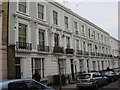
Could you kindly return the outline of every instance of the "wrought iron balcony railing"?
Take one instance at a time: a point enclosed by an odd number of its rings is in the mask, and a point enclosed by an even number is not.
[[[57,46],[56,45],[53,49],[53,53],[64,53],[63,47]]]
[[[66,48],[65,52],[66,50],[66,54],[74,54],[74,49],[70,48]]]
[[[37,50],[40,51],[49,52],[49,46],[39,45],[37,45]]]
[[[82,55],[83,54],[82,50],[77,50],[76,55]]]
[[[16,42],[16,49],[18,50],[19,49],[32,50],[32,44],[30,43]]]
[[[93,52],[91,52],[91,56],[95,56],[95,53]]]

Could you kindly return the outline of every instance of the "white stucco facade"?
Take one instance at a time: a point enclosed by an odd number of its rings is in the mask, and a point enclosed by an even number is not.
[[[113,68],[117,68],[117,62],[118,58],[117,57],[115,58],[110,55],[117,56],[119,56],[118,52],[118,48],[114,49],[116,50],[114,54],[110,52],[114,47],[110,41],[112,39],[110,35],[105,31],[100,28],[89,21],[81,17],[58,3],[54,2],[49,2],[45,1],[47,2],[40,2],[41,5],[44,6],[44,19],[39,19],[37,13],[37,8],[38,2],[32,2],[28,4],[27,8],[28,10],[26,14],[21,12],[17,9],[14,8],[18,7],[18,3],[9,2],[11,3],[9,5],[10,7],[9,27],[9,43],[7,44],[14,44],[16,45],[16,49],[15,56],[19,63],[16,63],[16,68],[18,68],[20,78],[32,78],[32,74],[33,74],[35,69],[39,69],[42,79],[44,79],[50,76],[57,75],[61,72],[65,75],[70,75],[70,78],[76,78],[76,74],[81,72],[85,72],[103,70],[107,68],[108,67]],[[19,24],[23,24],[26,25],[26,46],[21,48],[19,44],[15,42],[19,42]],[[42,37],[39,37],[40,30],[45,33],[44,34],[44,50],[39,50],[39,44],[40,40],[38,40]],[[56,26],[53,22],[53,12],[54,10],[57,14],[57,24]],[[55,47],[55,34],[57,34],[59,39],[58,38],[59,45],[57,49],[53,48]],[[65,21],[64,19],[65,15],[68,19],[68,28],[65,28]],[[118,40],[113,40],[117,43],[118,43]],[[116,64],[112,65],[114,60]],[[75,21],[77,25],[75,29]],[[62,63],[60,67],[59,62]],[[116,43],[116,47],[119,45],[117,44]],[[36,63],[37,61],[41,63]],[[68,47],[68,42],[69,44],[69,48]],[[69,50],[68,51],[65,49],[69,49]]]

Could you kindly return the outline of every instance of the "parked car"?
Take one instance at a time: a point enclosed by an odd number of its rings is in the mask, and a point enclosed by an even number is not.
[[[101,72],[102,75],[107,77],[109,83],[110,81],[110,83],[116,81],[118,78],[116,74],[113,70],[108,71],[106,70],[102,71]]]
[[[55,90],[55,89],[42,84],[42,83],[36,81],[32,79],[17,79],[15,80],[9,80],[1,82],[0,83],[0,89],[3,90],[25,90],[23,89],[28,90]]]
[[[120,77],[120,68],[116,68],[114,69],[113,69],[117,76],[119,80]]]
[[[77,86],[78,88],[83,87],[89,87],[98,88],[100,86],[104,85],[108,83],[107,78],[107,77],[100,75],[101,74],[97,72],[93,72],[91,73],[85,73],[78,76],[77,81]]]

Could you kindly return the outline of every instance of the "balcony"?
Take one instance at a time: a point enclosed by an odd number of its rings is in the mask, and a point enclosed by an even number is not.
[[[83,54],[82,50],[77,50],[76,55],[82,55]]]
[[[37,50],[40,51],[49,52],[49,46],[39,45],[37,45]]]
[[[95,56],[95,53],[93,52],[91,52],[91,56]]]
[[[70,48],[66,48],[65,52],[66,50],[66,54],[74,54],[74,50]]]
[[[53,53],[64,53],[63,48],[64,47],[56,46],[53,48]]]
[[[17,51],[19,49],[29,50],[32,50],[32,44],[30,43],[16,42],[16,47]]]
[[[88,56],[90,54],[88,52],[84,51],[83,50],[83,55]]]

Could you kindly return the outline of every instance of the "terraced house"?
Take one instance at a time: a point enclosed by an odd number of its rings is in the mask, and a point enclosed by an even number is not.
[[[119,52],[118,45],[119,41],[112,37],[105,31],[91,22],[84,18],[83,18],[64,6],[56,2],[45,1],[43,2],[28,2],[28,0],[21,2],[17,0],[17,2],[9,2],[9,21],[8,46],[12,46],[10,48],[10,53],[16,53],[12,55],[16,57],[11,57],[11,54],[9,54],[9,65],[7,65],[11,68],[7,71],[9,72],[8,78],[32,78],[32,76],[36,68],[38,70],[41,76],[42,80],[46,79],[51,82],[53,81],[53,75],[64,74],[65,76],[69,76],[70,81],[75,79],[77,74],[81,72],[85,72],[102,70],[107,68],[108,67],[112,68],[116,68],[118,67],[117,62],[118,64]],[[116,47],[113,46],[116,45]]]

